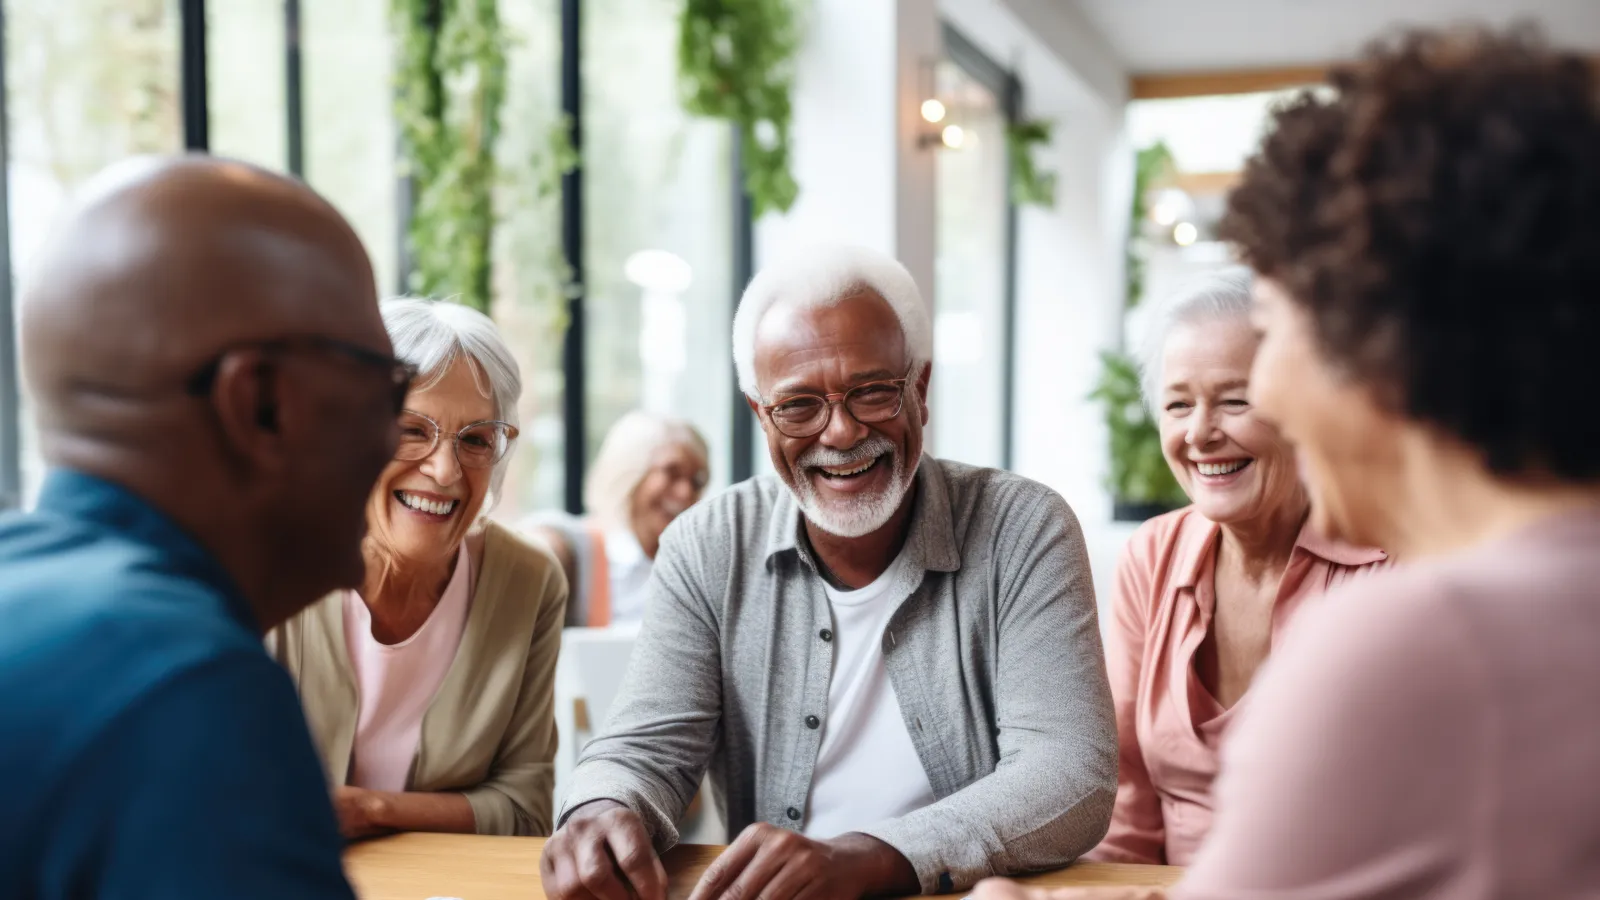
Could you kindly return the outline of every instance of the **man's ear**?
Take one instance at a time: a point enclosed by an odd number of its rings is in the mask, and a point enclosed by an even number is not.
[[[927,426],[929,419],[929,405],[928,400],[933,364],[930,362],[925,364],[916,380],[919,402],[921,409],[922,425]]]
[[[220,360],[209,398],[228,453],[251,468],[273,471],[282,470],[286,460],[282,429],[280,401],[281,373],[276,363],[258,351],[242,350],[225,356]]]

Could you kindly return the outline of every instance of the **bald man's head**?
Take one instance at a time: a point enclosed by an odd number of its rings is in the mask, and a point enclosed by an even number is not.
[[[46,417],[44,431],[80,425],[81,393],[99,388],[114,394],[136,394],[170,387],[172,378],[224,346],[301,331],[377,339],[382,333],[370,264],[357,236],[331,206],[300,183],[245,164],[198,156],[130,161],[109,170],[87,186],[81,199],[28,278],[21,307],[25,376]]]
[[[22,361],[48,461],[110,478],[129,486],[191,527],[244,546],[212,547],[222,556],[248,557],[253,550],[304,555],[306,589],[324,590],[359,579],[361,517],[367,492],[392,450],[394,407],[399,378],[378,310],[371,265],[354,231],[331,206],[299,182],[238,162],[192,156],[132,161],[113,168],[91,183],[27,279],[22,302]]]

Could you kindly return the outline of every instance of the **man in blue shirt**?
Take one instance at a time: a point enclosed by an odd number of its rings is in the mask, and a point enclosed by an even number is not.
[[[243,164],[191,157],[126,164],[97,181],[38,268],[22,306],[22,352],[49,474],[35,512],[0,519],[0,773],[0,898],[348,898],[335,819],[291,681],[262,650],[261,635],[329,590],[360,583],[366,495],[394,449],[394,418],[413,373],[395,360],[378,314],[371,266],[356,236],[334,209],[299,183]]]

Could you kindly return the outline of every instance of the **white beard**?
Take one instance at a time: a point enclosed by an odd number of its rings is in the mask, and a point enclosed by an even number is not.
[[[797,462],[790,487],[806,518],[823,531],[839,537],[850,538],[865,536],[883,527],[897,511],[914,482],[916,467],[907,467],[898,448],[882,437],[873,435],[850,450],[841,452],[818,446],[806,452]],[[892,469],[889,487],[875,494],[824,501],[812,482],[806,469],[821,466],[847,466],[886,454]]]

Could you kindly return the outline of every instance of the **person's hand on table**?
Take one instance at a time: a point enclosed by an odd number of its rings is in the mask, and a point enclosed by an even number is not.
[[[915,872],[903,855],[882,841],[863,834],[848,834],[821,842],[762,822],[747,827],[738,838],[706,871],[688,900],[843,900],[881,894],[917,894],[921,888]]]
[[[381,817],[382,796],[380,792],[344,785],[336,788],[332,798],[342,834],[348,841],[377,835],[388,830],[378,824]]]
[[[1127,886],[1113,886],[1046,888],[1025,886],[1009,879],[991,878],[979,883],[970,896],[972,900],[1166,900],[1167,894],[1163,889],[1151,887]]]
[[[615,801],[601,800],[586,804],[573,811],[565,823],[546,843],[540,863],[541,881],[548,900],[666,900],[667,876],[641,818],[634,811]]]

